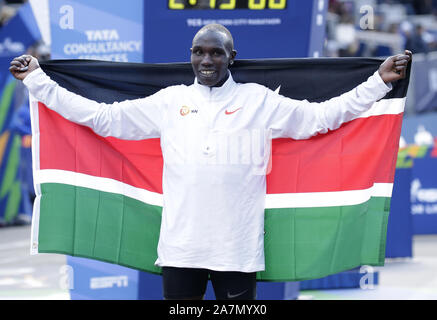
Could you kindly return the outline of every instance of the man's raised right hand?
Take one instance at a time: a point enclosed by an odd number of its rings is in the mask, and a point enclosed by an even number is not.
[[[14,77],[19,80],[24,80],[25,77],[33,71],[39,68],[40,67],[37,59],[34,57],[30,55],[23,55],[13,59],[10,64],[9,70]]]

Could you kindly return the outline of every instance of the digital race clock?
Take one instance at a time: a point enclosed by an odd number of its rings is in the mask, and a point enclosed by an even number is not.
[[[197,10],[212,10],[216,9],[221,10],[247,9],[252,10],[263,10],[267,9],[276,10],[283,10],[287,8],[287,0],[168,0],[168,8],[172,10],[199,9]]]
[[[216,23],[225,26],[232,34],[238,59],[288,58],[301,57],[315,57],[323,55],[323,49],[325,29],[325,17],[328,6],[328,0],[152,0],[144,0],[144,61],[152,63],[165,62],[190,62],[190,49],[193,37],[199,29],[208,24]]]

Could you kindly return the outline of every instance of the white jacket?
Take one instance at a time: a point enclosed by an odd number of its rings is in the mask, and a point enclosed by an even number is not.
[[[69,92],[52,81],[40,68],[25,77],[24,83],[34,97],[70,121],[90,127],[99,135],[131,140],[160,137],[164,161],[163,180],[163,196],[164,200],[157,265],[166,266],[204,268],[221,271],[236,271],[251,272],[264,270],[264,207],[266,188],[265,169],[270,154],[270,138],[289,137],[295,139],[303,139],[338,128],[342,123],[352,120],[391,90],[391,85],[385,85],[377,71],[365,82],[349,92],[321,103],[313,103],[287,98],[261,85],[253,83],[243,84],[235,83],[232,76],[220,88],[211,88],[198,84],[196,80],[191,86],[181,85],[168,87],[148,97],[109,104],[99,103]]]

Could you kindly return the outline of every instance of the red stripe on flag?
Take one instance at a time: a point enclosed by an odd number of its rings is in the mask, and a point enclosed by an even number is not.
[[[396,115],[382,115],[356,119],[343,125],[340,129],[305,140],[276,139],[273,143],[272,150],[272,171],[267,177],[267,193],[320,192],[363,189],[371,187],[375,183],[393,183],[402,119],[402,114]]]
[[[343,125],[341,129],[317,136],[307,140],[277,139],[273,142],[273,152],[272,171],[267,177],[267,193],[319,192],[364,189],[372,186],[374,182],[393,183],[397,151],[402,119],[402,114],[376,116],[355,120]],[[66,170],[113,179],[147,190],[162,193],[162,174],[163,162],[159,139],[151,139],[139,141],[127,141],[110,137],[104,138],[96,135],[89,128],[72,123],[40,103],[39,108],[40,140],[40,169],[55,169]]]
[[[88,127],[78,125],[65,119],[55,112],[49,109],[43,104],[39,103],[40,154],[40,169],[57,169],[71,171],[118,180],[139,188],[143,188],[150,191],[162,193],[162,177],[163,161],[159,138],[136,141],[121,140],[111,137],[104,138],[97,135]]]

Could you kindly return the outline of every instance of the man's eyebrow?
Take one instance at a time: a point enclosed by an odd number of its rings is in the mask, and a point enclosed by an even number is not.
[[[197,45],[192,47],[192,50],[200,49],[204,50],[203,49],[214,51],[216,51],[225,52],[226,50],[224,48],[220,47],[206,47],[206,48],[201,46],[197,46]]]
[[[224,52],[226,51],[222,48],[218,47],[214,48],[213,49],[213,50],[223,52]]]

